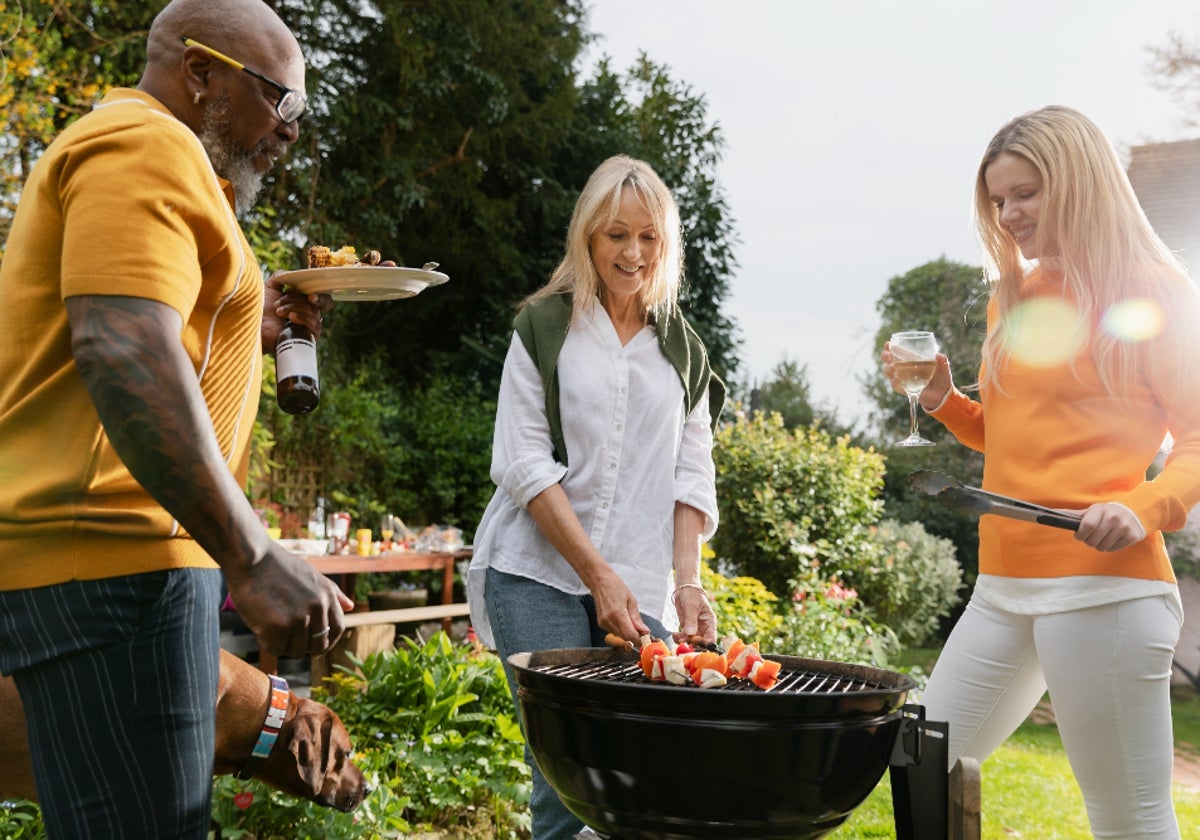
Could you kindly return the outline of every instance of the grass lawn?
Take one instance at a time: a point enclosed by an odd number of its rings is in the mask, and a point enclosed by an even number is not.
[[[1055,726],[1029,720],[982,765],[982,840],[1011,840],[1022,837],[1031,840],[1091,840],[1082,797],[1075,782]],[[858,840],[862,838],[895,838],[889,776],[885,775],[879,786],[842,827],[829,836],[834,840]],[[1177,754],[1200,756],[1200,697],[1189,686],[1173,691],[1173,710]],[[1200,837],[1200,791],[1176,784],[1174,799],[1182,837]]]

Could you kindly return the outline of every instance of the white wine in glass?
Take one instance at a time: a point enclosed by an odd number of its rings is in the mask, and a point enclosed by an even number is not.
[[[895,444],[899,446],[930,446],[934,443],[920,436],[917,425],[917,401],[920,394],[935,374],[938,348],[935,336],[928,331],[903,331],[892,334],[889,342],[896,376],[905,392],[909,402],[910,426],[909,435]]]
[[[390,546],[391,541],[396,529],[396,517],[391,514],[384,514],[381,518],[380,531],[382,540],[385,544]]]

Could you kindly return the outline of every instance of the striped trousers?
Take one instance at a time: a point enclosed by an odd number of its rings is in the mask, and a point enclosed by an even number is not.
[[[48,836],[53,840],[83,838],[207,838],[210,822],[218,657],[218,611],[222,573],[214,569],[182,569],[91,581],[77,581],[34,589],[0,592],[0,672],[13,675],[25,709],[36,784]]]

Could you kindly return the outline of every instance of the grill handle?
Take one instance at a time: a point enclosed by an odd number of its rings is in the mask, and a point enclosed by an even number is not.
[[[900,725],[893,748],[890,760],[890,767],[906,767],[920,762],[922,750],[922,726],[925,722],[925,710],[923,706],[912,704],[904,704],[900,710],[901,714]]]

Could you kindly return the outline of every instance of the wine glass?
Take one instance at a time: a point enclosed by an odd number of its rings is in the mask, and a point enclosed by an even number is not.
[[[381,518],[380,529],[381,537],[386,547],[390,547],[391,541],[396,529],[396,524],[397,518],[391,514],[384,514]]]
[[[933,333],[925,331],[902,331],[890,335],[890,351],[893,355],[895,374],[906,394],[909,402],[910,428],[908,437],[896,443],[897,446],[931,446],[935,444],[919,435],[917,424],[917,401],[920,394],[933,377],[936,367],[937,342]]]

